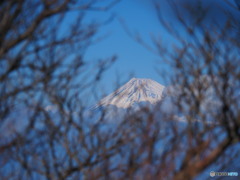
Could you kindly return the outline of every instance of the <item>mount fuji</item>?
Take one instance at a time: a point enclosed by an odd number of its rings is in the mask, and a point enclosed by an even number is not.
[[[149,79],[132,78],[132,79],[114,92],[102,99],[95,107],[96,108],[101,107],[105,107],[111,105],[115,106],[118,108],[125,108],[123,109],[129,108],[139,103],[146,102],[146,103],[155,104],[160,101],[163,97],[163,92],[165,87],[162,85],[153,80]]]

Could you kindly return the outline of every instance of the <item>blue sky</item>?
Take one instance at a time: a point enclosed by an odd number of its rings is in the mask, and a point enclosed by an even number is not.
[[[100,58],[105,58],[110,56],[114,54],[117,55],[118,59],[111,68],[107,70],[102,79],[102,83],[105,88],[105,90],[108,93],[112,91],[118,74],[122,82],[128,81],[131,77],[144,78],[150,78],[162,84],[164,83],[162,78],[157,73],[155,70],[156,66],[164,66],[164,64],[159,63],[159,57],[145,48],[139,44],[131,37],[129,35],[123,27],[119,20],[122,20],[130,32],[135,33],[139,33],[148,43],[152,43],[151,42],[150,38],[152,34],[157,35],[161,34],[163,30],[160,26],[155,13],[153,5],[151,1],[141,0],[123,0],[112,8],[109,12],[93,12],[90,14],[90,18],[96,19],[99,21],[103,21],[109,18],[110,13],[115,15],[114,20],[110,23],[104,26],[101,30],[98,35],[99,37],[107,34],[107,37],[102,40],[89,48],[86,55],[86,59],[89,61],[94,61]]]
[[[156,68],[160,69],[164,69],[171,73],[161,57],[154,54],[138,43],[128,34],[119,20],[121,20],[132,34],[138,33],[148,44],[151,44],[151,36],[153,35],[161,38],[166,45],[166,47],[171,47],[171,44],[174,43],[174,39],[167,35],[167,33],[160,24],[157,18],[157,14],[152,0],[123,0],[116,4],[109,12],[102,12],[90,11],[88,14],[88,19],[100,22],[105,22],[113,13],[115,18],[109,23],[102,27],[97,36],[99,37],[107,35],[104,39],[89,48],[86,54],[86,61],[93,62],[101,58],[106,58],[112,55],[117,55],[118,59],[111,68],[107,70],[103,77],[101,82],[104,92],[108,94],[114,90],[116,80],[118,75],[122,83],[124,83],[132,77],[141,78],[150,78],[164,85],[167,85],[163,77],[156,72]],[[223,24],[226,12],[224,13],[225,10],[233,12],[230,6],[223,0],[222,1],[216,0],[203,0],[203,5],[210,8],[205,22],[206,25],[211,25],[213,20],[221,24]],[[177,24],[172,15],[166,0],[154,0],[159,3],[164,14],[164,16],[170,23],[174,24],[174,28],[181,32],[181,28]],[[199,1],[185,0],[180,0],[182,1],[175,0],[178,7],[182,5],[183,2],[187,3],[196,7],[195,11],[197,11],[199,6],[195,3]],[[191,21],[191,17],[186,13],[185,9],[179,9],[182,16],[187,20]]]

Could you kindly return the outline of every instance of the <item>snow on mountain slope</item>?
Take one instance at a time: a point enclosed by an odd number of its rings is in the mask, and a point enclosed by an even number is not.
[[[96,107],[103,106],[113,105],[119,108],[128,108],[132,106],[136,103],[143,102],[148,102],[152,104],[156,103],[162,99],[162,95],[164,88],[165,87],[161,85],[155,81],[154,81],[150,79],[144,79],[132,78],[131,80],[111,94],[101,100]]]

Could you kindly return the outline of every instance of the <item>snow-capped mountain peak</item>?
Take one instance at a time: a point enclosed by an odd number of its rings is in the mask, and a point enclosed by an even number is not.
[[[102,106],[114,105],[119,108],[128,108],[132,106],[136,103],[143,102],[147,102],[152,104],[156,103],[162,99],[162,95],[164,88],[164,86],[150,79],[149,79],[132,78],[132,79],[114,92],[101,100],[97,106],[97,107]]]

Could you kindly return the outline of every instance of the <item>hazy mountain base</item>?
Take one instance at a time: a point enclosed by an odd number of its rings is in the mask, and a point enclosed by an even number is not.
[[[170,97],[166,97],[156,104],[152,104],[148,102],[135,103],[132,108],[121,108],[111,105],[91,110],[87,110],[83,112],[82,119],[79,113],[71,114],[74,122],[78,126],[71,126],[63,138],[63,135],[56,144],[55,150],[58,154],[62,154],[66,153],[66,145],[61,144],[64,139],[68,139],[69,146],[77,147],[73,151],[77,153],[76,156],[83,161],[89,157],[93,163],[97,158],[101,159],[94,168],[88,167],[83,168],[85,173],[82,171],[75,174],[75,177],[88,177],[88,173],[102,169],[106,161],[101,154],[103,152],[110,154],[115,153],[107,160],[111,169],[117,169],[109,174],[112,179],[120,179],[125,177],[128,170],[138,164],[138,170],[136,170],[134,177],[138,177],[143,180],[145,176],[151,174],[153,180],[162,164],[166,164],[164,157],[167,151],[169,157],[173,156],[171,163],[175,165],[175,169],[169,170],[167,178],[171,178],[174,171],[179,171],[183,160],[186,155],[188,144],[186,133],[189,123],[198,129],[202,129],[207,125],[198,120],[190,122],[182,114],[177,117],[177,111],[174,107],[173,101]],[[37,150],[43,159],[47,152],[52,149],[42,142],[47,142],[51,135],[55,130],[51,130],[45,123],[38,123],[35,128],[24,138],[31,140],[35,145],[31,147],[31,151]],[[234,153],[237,157],[226,167],[222,168],[221,159],[225,160],[229,155],[220,157],[218,161],[201,173],[196,179],[205,179],[209,177],[210,170],[218,171],[222,170],[235,171],[239,168],[238,160],[240,159],[238,154],[239,146],[232,146],[226,153]],[[54,118],[57,132],[65,132],[68,121],[61,123],[61,118],[58,113],[58,110],[53,108],[46,108],[53,121]],[[6,173],[10,173],[13,166],[21,171],[21,165],[15,161],[18,155],[12,155],[12,159],[1,170]],[[151,162],[144,164],[146,157],[151,152],[154,158]],[[20,110],[14,115],[26,120],[32,116],[27,116],[22,110],[23,116],[19,116]],[[34,165],[40,169],[44,168],[39,163],[34,161],[29,153],[29,157]],[[225,134],[221,134],[221,126],[214,133],[223,139]],[[208,140],[213,132],[206,132],[204,140]],[[28,147],[22,146],[19,152],[29,151]],[[84,147],[87,146],[94,154],[88,154]],[[154,138],[153,148],[150,150],[149,142]],[[24,131],[19,128],[17,134],[24,136]],[[128,165],[132,158],[135,165]],[[63,158],[59,155],[59,162],[64,162]],[[44,177],[36,173],[36,177],[40,177],[44,180]],[[83,139],[78,140],[79,132]],[[213,149],[218,143],[210,145]],[[170,149],[174,146],[179,147],[176,149]],[[210,126],[215,123],[206,123]],[[165,168],[160,171],[166,171]],[[178,156],[174,156],[175,152]],[[80,126],[80,129],[75,128]]]

